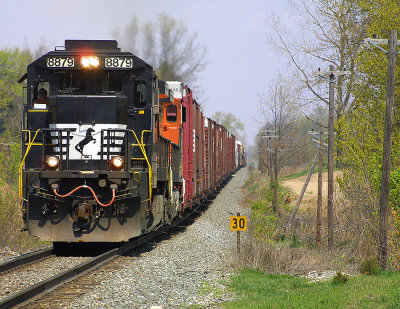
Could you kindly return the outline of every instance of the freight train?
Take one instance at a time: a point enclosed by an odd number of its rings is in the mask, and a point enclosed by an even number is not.
[[[206,198],[224,182],[239,167],[245,165],[245,153],[243,147],[224,127],[213,120],[204,116],[189,87],[180,82],[167,82],[158,79],[152,66],[130,52],[122,52],[114,40],[66,40],[65,45],[47,53],[28,65],[27,72],[18,82],[26,80],[25,97],[22,119],[22,136],[23,156],[19,172],[19,187],[25,230],[42,240],[58,243],[71,242],[124,242],[169,224]]]

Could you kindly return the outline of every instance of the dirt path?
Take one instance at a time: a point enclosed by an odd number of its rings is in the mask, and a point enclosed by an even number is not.
[[[317,204],[318,186],[318,173],[314,173],[311,178],[306,190],[302,201],[299,208],[301,210],[307,210],[316,209]],[[298,197],[301,192],[302,188],[307,177],[307,175],[300,177],[280,182],[285,186],[290,188],[294,194],[291,196],[293,205],[295,205]],[[322,187],[323,200],[323,204],[327,198],[327,172],[322,173],[323,181]],[[342,174],[342,172],[334,172],[334,179]]]

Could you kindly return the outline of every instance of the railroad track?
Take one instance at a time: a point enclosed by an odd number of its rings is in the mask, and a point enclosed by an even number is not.
[[[6,262],[2,264],[0,264],[0,275],[4,273],[27,264],[41,260],[42,260],[52,255],[53,255],[53,249],[51,248],[47,248],[45,249],[44,249],[25,254]]]
[[[75,279],[105,263],[109,262],[114,258],[128,252],[141,245],[165,233],[175,227],[184,227],[181,225],[186,220],[192,221],[194,217],[199,217],[202,207],[193,208],[194,211],[181,218],[170,225],[161,228],[144,236],[131,241],[120,247],[108,251],[92,258],[78,265],[51,277],[19,291],[0,300],[0,309],[23,306],[64,284]],[[14,259],[4,264],[0,265],[0,276],[22,266],[38,262],[53,256],[53,249],[43,249]]]

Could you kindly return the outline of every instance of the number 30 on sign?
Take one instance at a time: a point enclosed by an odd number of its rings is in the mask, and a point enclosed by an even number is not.
[[[233,231],[246,231],[247,229],[247,217],[245,216],[231,216],[230,219],[230,229]]]

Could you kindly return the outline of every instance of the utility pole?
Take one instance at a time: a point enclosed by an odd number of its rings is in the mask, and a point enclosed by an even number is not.
[[[261,137],[264,139],[267,139],[268,155],[268,169],[270,177],[270,183],[271,189],[275,190],[274,191],[273,206],[273,211],[277,213],[277,147],[276,145],[275,150],[274,167],[275,173],[272,172],[272,154],[273,152],[271,148],[271,140],[276,138],[279,137],[275,135],[275,130],[266,129],[263,133]],[[275,176],[275,181],[274,178],[274,174]]]
[[[390,30],[390,35],[389,40],[381,39],[373,39],[367,38],[365,41],[388,53],[388,72],[387,87],[386,108],[384,132],[383,159],[382,166],[382,172],[381,189],[379,209],[379,233],[378,256],[378,262],[383,269],[387,269],[388,247],[388,222],[390,171],[391,163],[392,132],[393,126],[393,113],[395,84],[395,72],[397,47],[400,43],[397,39],[397,30]],[[378,44],[389,44],[389,52],[377,45]]]
[[[323,148],[324,144],[323,139],[324,133],[322,129],[321,129],[320,133],[319,142],[319,159],[318,180],[318,193],[317,208],[317,212],[316,233],[316,247],[319,248],[321,247],[321,232],[322,210],[322,179],[323,157]]]
[[[334,84],[335,76],[333,73],[333,65],[330,65],[331,74],[329,74],[329,112],[328,135],[328,247],[333,249],[334,245],[334,210],[333,191],[334,187],[333,178],[334,156]]]
[[[323,72],[319,71],[314,73],[314,74],[329,80],[329,103],[328,144],[328,210],[328,247],[332,249],[334,246],[334,202],[333,198],[334,188],[333,168],[334,164],[334,122],[335,118],[334,95],[334,88],[335,76],[347,75],[352,73],[349,71],[334,71],[333,65],[330,65],[328,72]]]

